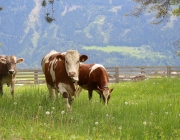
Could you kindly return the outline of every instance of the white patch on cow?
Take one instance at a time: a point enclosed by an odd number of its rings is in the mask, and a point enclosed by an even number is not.
[[[58,52],[53,50],[45,56],[42,63],[42,69],[45,74],[45,64],[48,63],[49,63],[49,57],[53,55],[54,54],[58,53]],[[53,82],[55,81],[55,73],[53,69],[53,64],[57,62],[57,59],[54,59],[54,60],[50,62],[49,66],[47,71],[49,71],[51,75]]]
[[[56,79],[55,72],[53,69],[55,69],[55,67],[59,64],[56,62],[60,60],[55,59],[54,60],[50,62],[49,66],[50,66],[48,70],[49,70],[53,81],[54,83]]]
[[[78,73],[79,67],[80,61],[79,63],[80,55],[78,52],[79,51],[74,50],[71,50],[67,51],[65,54],[64,52],[65,57],[65,61],[66,61],[65,65],[68,76],[69,76],[76,81],[80,80],[79,79],[78,77],[79,71]],[[70,76],[70,73],[74,73],[73,76]]]
[[[61,93],[62,93],[66,92],[70,94],[72,91],[73,93],[72,89],[69,84],[59,83],[57,89],[58,87],[58,91]]]
[[[67,52],[62,52],[62,55],[65,55],[66,53]]]
[[[53,81],[54,82],[56,78],[55,77],[55,71],[53,69],[53,65],[53,64],[49,66],[51,66],[49,70]],[[53,63],[55,62],[50,62]],[[53,59],[53,61],[54,61],[54,60]]]
[[[53,55],[54,54],[59,53],[57,51],[53,50],[51,52],[44,57],[45,58],[44,61],[46,63],[50,62],[49,61],[49,57]]]
[[[91,73],[95,70],[100,67],[105,69],[103,65],[99,64],[97,64],[93,65],[90,69],[91,69],[89,75],[89,77]]]
[[[105,98],[105,105],[107,105],[108,96],[110,95],[109,90],[110,89],[107,89],[103,91],[103,94]]]
[[[53,50],[49,53],[43,58],[42,67],[43,72],[45,72],[45,64],[49,62],[49,57],[54,54],[59,53]]]
[[[59,83],[58,86],[58,91],[62,94],[65,92],[69,94],[72,92],[72,90],[70,86],[63,83]],[[68,99],[69,98],[64,98],[65,103],[65,107],[66,106],[69,111],[70,109],[70,105]],[[69,95],[69,96],[70,96],[71,95]]]

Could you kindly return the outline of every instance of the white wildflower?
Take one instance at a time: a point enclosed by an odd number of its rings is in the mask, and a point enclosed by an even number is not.
[[[148,123],[145,121],[144,120],[143,125],[146,125]]]
[[[65,112],[66,111],[61,111],[62,116]]]
[[[46,115],[49,115],[51,113],[48,111],[46,111]]]
[[[126,102],[125,101],[125,105],[128,105],[130,103]]]
[[[17,105],[17,102],[14,102],[14,105]]]
[[[100,123],[96,122],[95,121],[95,125],[98,125]]]

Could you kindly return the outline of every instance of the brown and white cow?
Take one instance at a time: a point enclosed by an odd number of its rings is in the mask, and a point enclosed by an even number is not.
[[[15,81],[15,77],[17,72],[16,68],[16,64],[21,63],[25,60],[22,58],[17,59],[14,55],[8,56],[3,55],[1,56],[0,57],[0,96],[4,95],[3,94],[3,84],[8,84],[6,85],[11,86],[11,95],[14,96],[14,91]]]
[[[94,89],[100,96],[100,99],[104,99],[103,100],[106,106],[107,105],[110,98],[110,94],[113,90],[113,88],[111,89],[109,89],[108,84],[109,80],[108,75],[105,68],[102,65],[98,64],[80,64],[79,73],[79,78],[78,85],[80,86],[78,90],[76,92],[77,95],[81,92],[82,88],[88,90],[89,101],[90,100],[92,99],[92,93]]]
[[[75,92],[75,87],[74,82],[76,82],[80,79],[78,78],[79,74],[79,68],[80,62],[83,62],[87,60],[89,58],[85,55],[80,55],[77,50],[68,50],[67,52],[63,53],[57,52],[53,50],[49,53],[43,58],[41,63],[43,72],[44,72],[48,89],[50,94],[51,99],[53,100],[54,92],[54,88],[57,96],[58,92],[62,93],[67,108],[69,111],[71,106],[70,106],[74,96]]]

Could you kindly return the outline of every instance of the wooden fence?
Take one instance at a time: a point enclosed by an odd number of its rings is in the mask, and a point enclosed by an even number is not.
[[[133,80],[131,81],[143,80],[147,78],[151,78],[170,77],[180,77],[180,66],[121,66],[119,67],[106,67],[106,69],[108,73],[110,81],[110,83],[116,83],[124,81],[128,81]],[[26,69],[27,70],[23,70],[19,69],[17,74],[16,77],[16,84],[41,84],[45,83],[45,78],[43,73],[42,70],[37,70],[39,69],[34,70],[30,70]]]
[[[26,70],[19,69],[21,70],[17,70],[16,80],[16,84],[41,84],[45,83],[45,77],[42,71],[43,70],[38,69],[34,70],[30,69],[24,69]]]
[[[130,80],[134,81],[143,80],[149,78],[153,78],[170,77],[180,77],[180,66],[122,66],[118,67],[106,67],[106,69],[109,75],[112,75],[112,76],[110,76],[110,80],[111,83],[116,83],[124,81],[130,81]],[[113,77],[114,75],[114,78],[111,78],[111,77]]]

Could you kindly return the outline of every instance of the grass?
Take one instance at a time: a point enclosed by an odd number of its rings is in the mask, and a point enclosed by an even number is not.
[[[92,140],[96,139],[100,140],[135,139],[139,140],[150,139],[180,139],[180,129],[179,125],[180,121],[180,86],[179,88],[180,79],[174,78],[168,79],[168,78],[161,79],[149,79],[145,81],[137,82],[126,82],[109,85],[114,88],[108,106],[104,106],[99,100],[99,97],[97,93],[93,93],[93,97],[91,101],[88,101],[87,91],[83,91],[81,95],[74,100],[72,112],[66,112],[64,105],[63,99],[61,98],[53,103],[49,100],[47,89],[45,85],[33,86],[15,86],[15,98],[12,99],[7,87],[4,88],[4,94],[0,100],[0,139],[14,139],[18,140],[25,139],[41,140],[50,139],[75,140],[73,139],[82,140]]]
[[[156,57],[158,56],[160,58],[164,58],[165,56],[157,52],[153,52],[148,46],[135,47],[123,46],[108,46],[104,47],[94,46],[84,46],[83,49],[88,50],[98,50],[103,51],[108,53],[113,52],[119,52],[123,54],[129,54],[135,57],[140,58],[144,58],[145,56],[148,57]],[[143,54],[145,55],[142,55]]]

